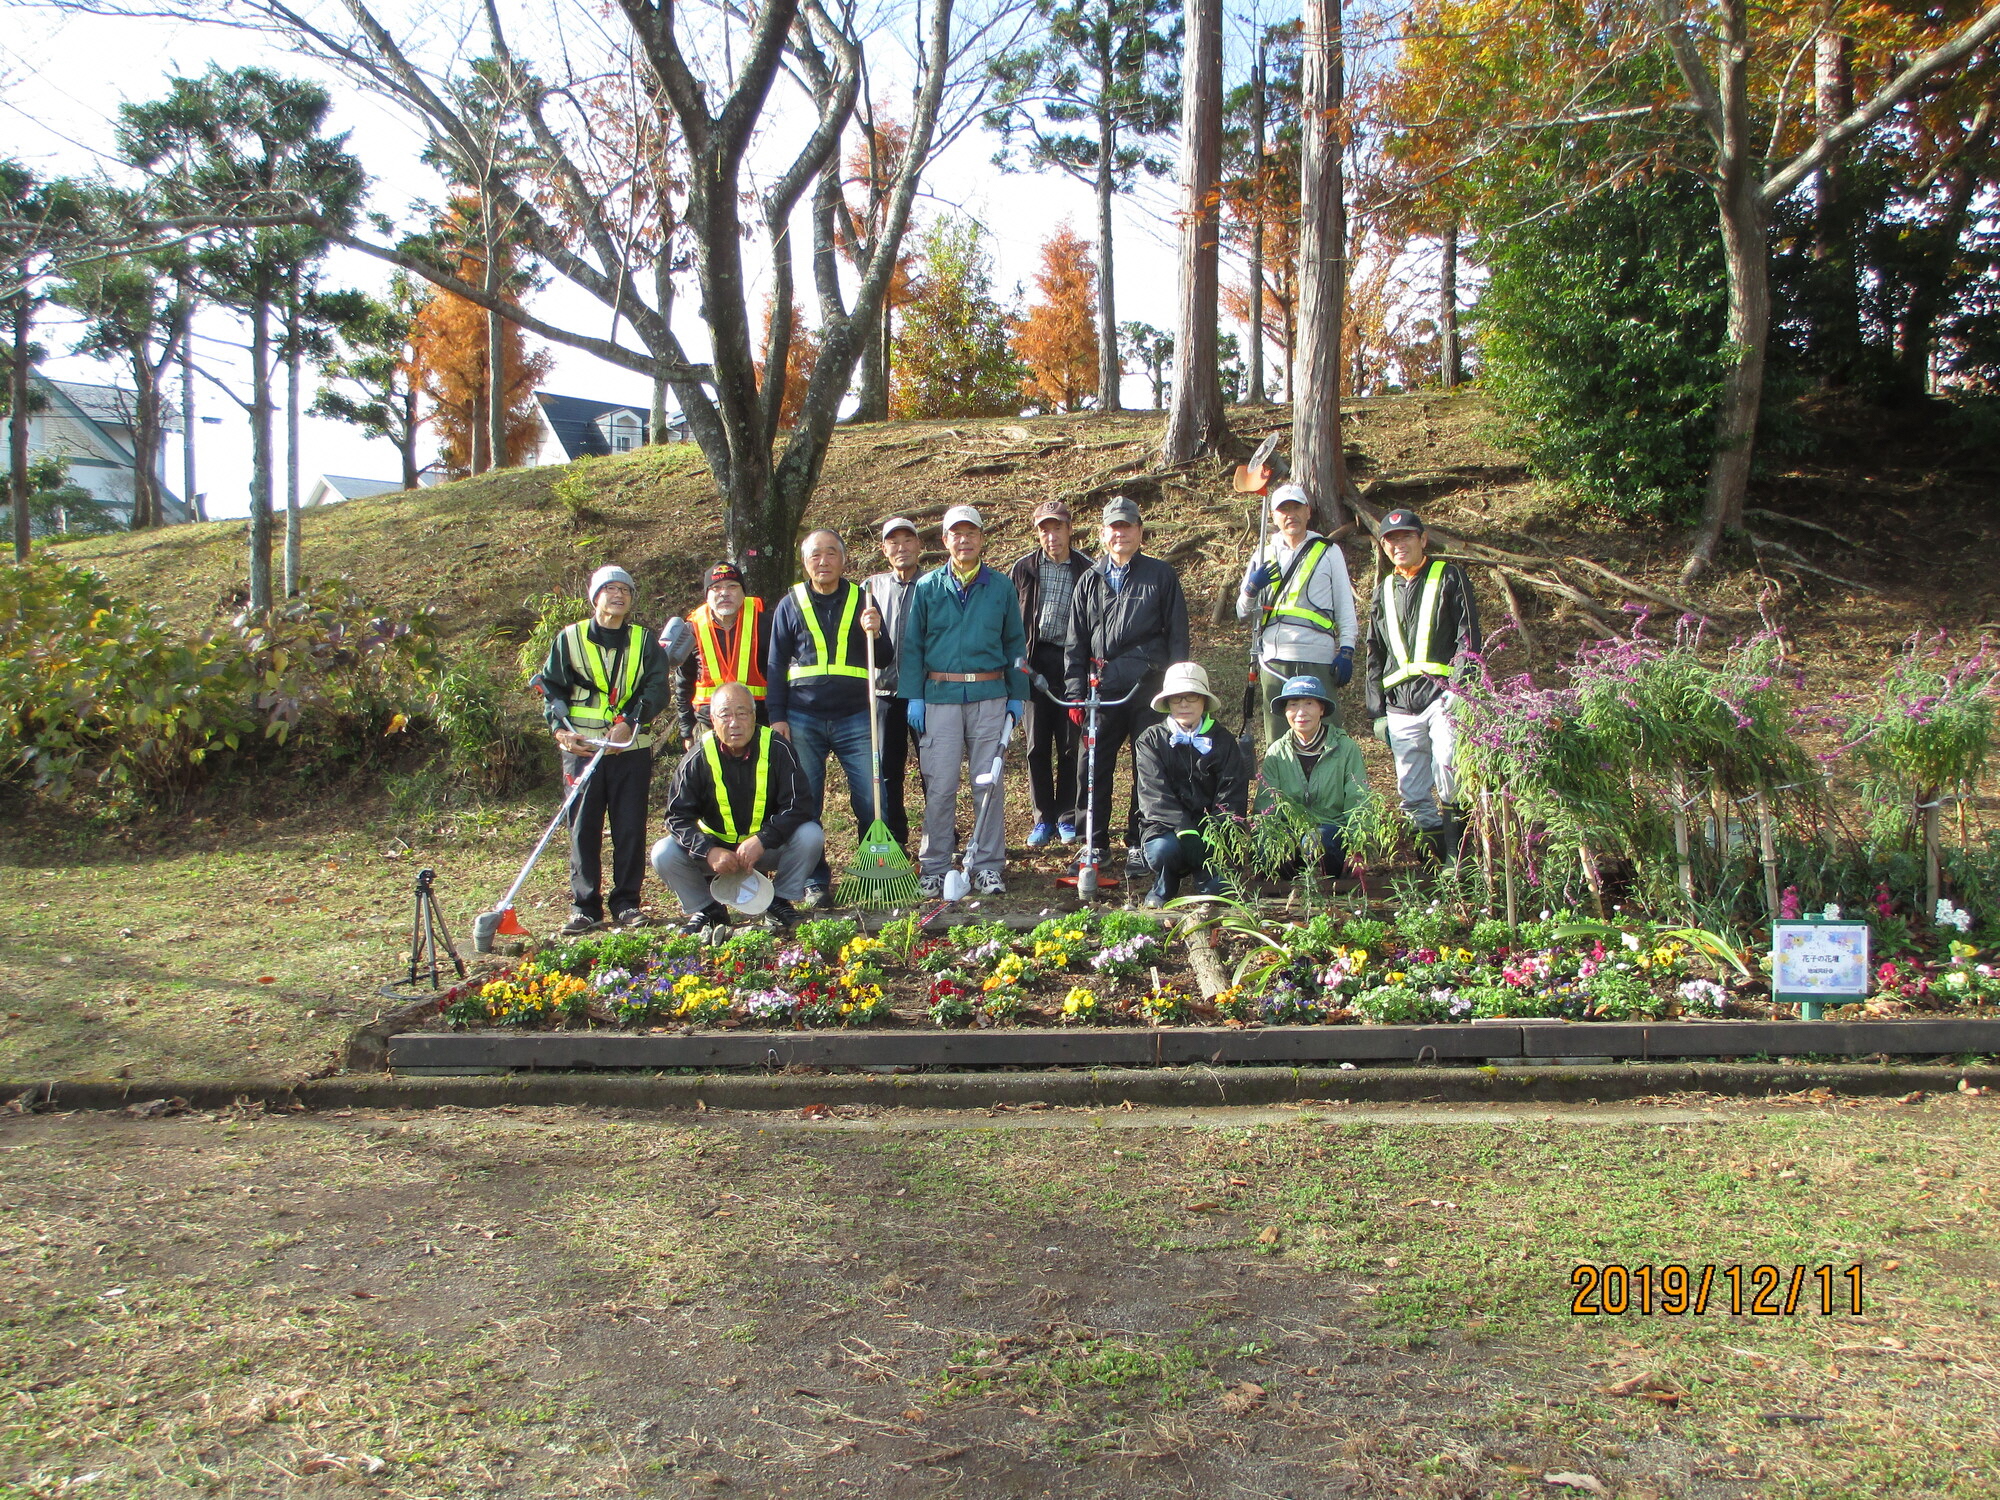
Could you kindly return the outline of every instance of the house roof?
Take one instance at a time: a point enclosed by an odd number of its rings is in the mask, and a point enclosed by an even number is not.
[[[340,498],[349,500],[402,491],[402,485],[399,480],[383,480],[331,474],[321,474],[318,481]]]
[[[608,454],[613,450],[596,423],[604,415],[617,412],[629,413],[637,419],[643,433],[649,422],[649,413],[628,403],[602,401],[560,395],[538,390],[535,395],[542,408],[545,418],[569,459]]]
[[[48,379],[45,383],[62,393],[81,413],[97,423],[130,426],[136,421],[136,393],[123,387],[62,380]],[[177,434],[180,430],[180,413],[173,403],[163,399],[160,415],[162,431]]]

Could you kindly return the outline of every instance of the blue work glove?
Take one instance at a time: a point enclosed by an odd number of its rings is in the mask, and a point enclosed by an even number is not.
[[[1333,668],[1336,687],[1345,687],[1351,679],[1353,669],[1354,651],[1351,646],[1343,646],[1338,649]]]
[[[926,702],[922,698],[908,701],[906,715],[908,724],[911,730],[921,736],[925,730]]]
[[[1253,597],[1258,594],[1281,576],[1275,567],[1267,563],[1252,568],[1246,576],[1243,591]]]
[[[1026,704],[1024,700],[1008,699],[1006,706],[1006,710],[1013,723],[1018,724],[1025,722]]]

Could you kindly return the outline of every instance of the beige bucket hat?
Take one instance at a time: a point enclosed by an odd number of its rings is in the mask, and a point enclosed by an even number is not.
[[[1210,715],[1219,714],[1222,708],[1221,700],[1211,689],[1206,669],[1198,662],[1184,662],[1168,666],[1160,691],[1152,698],[1151,707],[1158,712],[1168,712],[1168,699],[1184,693],[1200,693],[1206,699]]]

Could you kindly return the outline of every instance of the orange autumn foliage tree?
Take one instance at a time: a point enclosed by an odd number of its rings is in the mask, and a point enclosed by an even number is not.
[[[1042,266],[1034,278],[1042,299],[1031,306],[1015,337],[1015,349],[1030,371],[1021,384],[1024,400],[1059,411],[1075,411],[1099,391],[1096,285],[1097,267],[1089,246],[1065,221],[1042,247]]]
[[[784,375],[784,388],[779,410],[778,427],[788,429],[796,425],[820,352],[818,333],[806,329],[800,307],[795,303],[791,306],[790,331]],[[767,296],[763,322],[763,347],[768,352],[771,341],[774,300]],[[760,386],[765,380],[766,361],[758,361],[756,368]]]
[[[417,381],[431,403],[430,421],[441,442],[440,464],[453,478],[483,472],[492,467],[487,411],[488,373],[488,315],[483,309],[451,293],[435,292],[416,314],[410,337]],[[519,325],[503,322],[503,392],[506,402],[506,465],[521,464],[534,450],[539,422],[533,389],[554,364],[547,350],[530,353]],[[477,252],[461,253],[455,274],[478,286],[485,271]]]

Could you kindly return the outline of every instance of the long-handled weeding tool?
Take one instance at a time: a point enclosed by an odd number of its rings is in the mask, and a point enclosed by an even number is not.
[[[1086,806],[1083,846],[1074,877],[1061,877],[1061,883],[1074,885],[1081,900],[1094,900],[1100,887],[1118,884],[1117,880],[1103,878],[1100,873],[1100,855],[1095,842],[1095,763],[1100,710],[1126,703],[1139,689],[1139,684],[1118,699],[1106,700],[1100,695],[1102,660],[1092,659],[1085,697],[1080,700],[1067,700],[1059,697],[1043,675],[1036,675],[1034,685],[1054,703],[1067,709],[1082,709],[1085,715],[1084,732]]]
[[[1273,472],[1267,464],[1278,444],[1280,434],[1273,432],[1264,439],[1247,463],[1236,470],[1232,487],[1239,493],[1254,494],[1260,497],[1259,538],[1253,566],[1262,567],[1267,556],[1270,506],[1263,499]],[[1241,738],[1247,760],[1254,766],[1257,762],[1253,717],[1258,705],[1262,627],[1267,611],[1260,606],[1250,610],[1250,647],[1242,714]]]
[[[875,693],[875,638],[873,632],[865,634],[870,704],[870,724],[874,820],[865,831],[849,870],[834,890],[832,905],[884,910],[916,903],[920,894],[913,867],[882,818],[882,781],[879,712],[879,699]]]
[[[561,806],[537,842],[511,885],[496,907],[475,916],[472,924],[475,953],[491,953],[495,935],[528,936],[528,930],[520,924],[514,909],[515,899],[556,829],[564,822],[609,748],[608,740],[586,740],[596,748],[593,756],[571,784]],[[622,717],[614,722],[614,729],[625,722]]]

